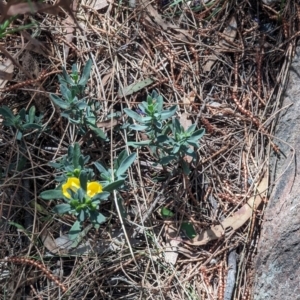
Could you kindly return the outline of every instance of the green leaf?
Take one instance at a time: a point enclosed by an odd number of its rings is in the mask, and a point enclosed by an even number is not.
[[[23,108],[19,111],[19,115],[22,121],[26,121],[26,112],[25,108]]]
[[[178,119],[177,118],[173,118],[172,121],[172,128],[173,136],[176,137],[179,133],[180,135],[182,131],[182,127]]]
[[[77,65],[75,62],[72,66],[72,76],[76,76],[78,74],[78,70]]]
[[[80,147],[78,143],[75,143],[73,148],[72,155],[72,160],[74,168],[75,169],[79,168],[80,164],[79,163],[79,159],[81,154],[80,149]]]
[[[0,114],[4,116],[3,117],[8,119],[12,119],[14,118],[14,114],[13,113],[10,109],[10,108],[6,106],[2,106],[1,108],[0,106]]]
[[[98,128],[91,124],[88,124],[88,127],[94,132],[96,136],[100,138],[102,140],[107,141],[107,137],[103,131],[99,128]]]
[[[42,127],[41,125],[33,123],[27,123],[29,124],[24,124],[23,126],[23,130],[34,129],[41,129]]]
[[[129,128],[132,130],[141,131],[147,130],[149,127],[148,125],[144,125],[135,124],[131,125],[130,126]]]
[[[49,162],[48,165],[54,168],[58,169],[62,168],[62,163],[58,162],[59,163],[55,162]]]
[[[81,120],[79,119],[74,119],[69,116],[71,115],[68,115],[67,118],[68,119],[70,123],[75,124],[77,125],[81,123]],[[65,114],[63,113],[60,114],[65,117]]]
[[[16,137],[17,140],[20,141],[22,139],[23,133],[20,131],[18,131]]]
[[[153,98],[151,99],[156,99],[159,95],[157,91],[155,90],[154,89],[149,97]]]
[[[118,180],[116,181],[115,181],[109,184],[103,188],[103,191],[112,192],[113,190],[117,190],[119,188],[124,184],[124,180]]]
[[[94,162],[95,167],[97,168],[100,173],[107,173],[108,175],[108,172],[100,163],[96,161],[97,162]]]
[[[83,170],[84,171],[81,171],[79,176],[80,184],[81,188],[85,191],[87,191],[87,183],[88,179],[87,172]]]
[[[26,231],[24,227],[21,225],[17,223],[10,221],[9,220],[8,224],[13,226],[20,230],[25,231]]]
[[[81,110],[85,110],[83,109],[87,108],[88,104],[82,101],[80,101],[76,104],[78,109]],[[95,125],[92,123],[91,123],[91,124]]]
[[[99,200],[107,200],[108,196],[109,198],[110,193],[107,191],[103,191],[103,192],[96,195],[92,198],[92,201],[93,203]]]
[[[105,222],[106,220],[105,216],[100,213],[96,211],[92,211],[90,214],[90,218],[91,222],[98,224],[101,224]]]
[[[54,94],[50,94],[50,97],[51,99],[54,103],[55,104],[61,108],[64,109],[68,109],[70,108],[70,104],[63,100],[61,98]]]
[[[193,226],[190,222],[183,222],[181,225],[181,230],[183,230],[187,236],[188,238],[192,239],[197,235],[195,230]]]
[[[81,209],[78,216],[78,220],[81,222],[83,222],[89,217],[89,213],[84,209]]]
[[[85,65],[84,69],[83,69],[81,77],[78,83],[80,85],[85,87],[88,80],[90,76],[92,64],[92,60],[90,58]]]
[[[72,84],[73,82],[69,75],[68,74],[65,68],[63,68],[63,77],[62,77],[58,75],[58,76],[60,83],[64,82],[65,80],[68,84]]]
[[[90,158],[90,156],[88,155],[83,157],[84,164],[87,164],[89,162]],[[81,166],[83,167],[83,163]],[[80,164],[81,164],[81,163],[80,162]]]
[[[172,7],[177,5],[181,3],[182,2],[184,1],[182,0],[175,0],[174,2],[170,3],[170,5],[168,6]]]
[[[76,220],[71,228],[69,232],[69,236],[70,240],[74,241],[76,239],[79,234],[81,230],[81,225],[79,221],[77,220]]]
[[[186,142],[189,144],[189,145],[194,147],[197,148],[199,147],[198,140],[197,138],[196,141],[194,139],[190,138],[189,139],[188,138]]]
[[[146,141],[136,142],[129,142],[127,143],[129,147],[130,146],[134,147],[136,148],[144,146],[150,145],[152,141],[150,140],[144,140]]]
[[[174,216],[174,213],[167,208],[166,207],[162,207],[161,210],[161,214],[163,218],[169,218]]]
[[[175,143],[173,147],[172,152],[174,154],[178,153],[181,147],[179,144]]]
[[[173,106],[169,109],[167,110],[163,110],[161,113],[161,120],[165,120],[171,117],[175,114],[177,110],[177,106],[175,106],[177,105]]]
[[[168,164],[176,158],[174,155],[168,155],[170,156],[166,156],[160,159],[159,163],[163,165],[167,165]]]
[[[154,125],[157,129],[162,130],[163,126],[162,122],[156,120],[155,119],[153,123]]]
[[[143,103],[139,103],[138,106],[140,110],[144,113],[145,113],[146,109],[148,106],[149,105],[145,102],[141,102]]]
[[[196,154],[195,150],[188,147],[185,149],[185,154],[186,154],[194,158],[196,158]]]
[[[70,103],[73,101],[72,93],[71,92],[65,84],[61,84],[60,86],[60,90],[63,97],[65,99]]]
[[[35,119],[35,113],[36,111],[35,106],[33,106],[29,109],[28,118],[28,123],[34,123]]]
[[[157,143],[161,144],[165,142],[169,141],[169,137],[165,135],[159,135],[156,140]]]
[[[132,94],[136,92],[153,83],[155,81],[150,78],[148,78],[146,79],[136,83],[134,83],[128,86],[123,88],[123,90],[121,89],[119,89],[118,94],[119,97],[124,97]]]
[[[16,120],[15,118],[11,119],[5,118],[4,119],[3,125],[6,126],[12,126],[16,127]]]
[[[107,170],[98,162],[94,162],[95,167],[97,168],[99,172],[105,174],[106,176],[110,178],[111,176],[111,174],[107,171],[109,170]]]
[[[128,156],[126,149],[125,149],[121,151],[117,158],[114,162],[114,169],[117,170],[120,166],[121,164]]]
[[[162,112],[163,106],[163,98],[162,96],[157,94],[155,95],[153,95],[157,92],[153,93],[152,91],[152,98],[155,99],[156,99],[156,111],[158,112]]]
[[[74,146],[73,145],[69,145],[68,150],[68,158],[69,160],[73,160],[73,158]]]
[[[80,161],[79,161],[81,156],[80,147],[78,143],[75,143],[73,147],[72,156],[73,165],[74,169],[78,169],[80,166]]]
[[[192,134],[190,138],[196,139],[197,140],[201,139],[204,135],[205,133],[205,129],[203,128],[198,130],[197,130]]]
[[[133,153],[129,155],[126,159],[122,161],[120,167],[118,168],[116,172],[116,176],[118,177],[126,172],[129,167],[131,166],[134,161],[136,157],[136,153]]]
[[[193,125],[190,125],[186,131],[187,136],[188,135],[193,135],[191,134],[195,131],[196,127],[196,124],[191,124]]]
[[[49,190],[43,191],[40,195],[40,197],[44,200],[60,199],[64,197],[61,190],[60,190],[54,189],[56,190]]]
[[[130,109],[126,108],[124,108],[124,112],[131,118],[141,123],[143,123],[143,118],[137,113]]]
[[[60,214],[64,214],[70,212],[71,210],[72,209],[70,204],[62,203],[64,204],[59,204],[54,207],[53,210],[55,213]]]

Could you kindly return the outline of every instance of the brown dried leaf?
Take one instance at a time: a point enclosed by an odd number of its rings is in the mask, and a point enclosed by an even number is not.
[[[63,255],[61,254],[65,254],[68,252],[64,253],[63,252],[60,248],[56,243],[55,238],[54,240],[53,236],[48,233],[46,228],[44,228],[41,233],[40,236],[40,238],[47,250],[54,254]]]
[[[191,91],[189,95],[184,94],[186,95],[183,97],[183,101],[182,99],[185,109],[189,109],[191,108],[191,104],[193,104],[195,100],[195,97],[196,95],[194,91],[192,91],[192,93]]]
[[[35,2],[26,2],[22,3],[18,3],[14,4],[10,3],[7,6],[6,16],[14,16],[14,15],[30,13],[43,12],[50,14],[56,15],[59,13],[60,9],[57,4],[53,6],[45,3]]]
[[[148,0],[141,0],[142,4],[147,12],[145,15],[145,20],[147,20],[149,24],[153,24],[153,22],[160,26],[164,31],[168,31],[170,29],[175,30],[177,33],[177,38],[183,41],[188,41],[187,37],[192,38],[188,32],[189,31],[183,30],[182,30],[177,26],[169,22],[165,21],[156,9],[152,6]]]
[[[24,50],[32,51],[39,54],[43,55],[43,56],[48,58],[51,53],[51,51],[49,45],[44,45],[46,44],[32,37],[31,36],[28,32],[24,31],[21,32],[21,33],[24,38],[29,42],[25,47]],[[16,45],[17,48],[21,48],[23,46]]]
[[[4,63],[2,64],[0,64],[0,89],[3,89],[5,86],[7,82],[7,81],[11,80],[13,76],[13,72],[14,68],[12,61],[10,59],[6,59]]]
[[[192,125],[192,121],[188,118],[190,116],[186,113],[182,113],[180,117],[180,122],[184,129],[186,130]]]
[[[166,225],[165,230],[166,247],[165,250],[165,261],[172,264],[173,265],[175,265],[178,257],[178,245],[180,244],[180,240],[178,239],[177,232],[176,228],[175,228],[171,225]]]
[[[65,39],[68,43],[72,43],[74,36],[75,26],[76,28],[76,22],[72,15],[70,15],[62,22],[65,27],[65,33],[64,35]],[[64,53],[65,57],[68,57],[70,47],[66,44],[64,48]],[[72,9],[73,11],[77,11],[78,4],[78,0],[75,0],[72,4]]]
[[[112,69],[111,67],[106,75],[104,75],[104,76],[101,81],[102,81],[102,86],[105,87],[108,81],[112,76]]]
[[[248,202],[231,216],[225,219],[220,225],[212,226],[211,228],[204,231],[200,234],[195,237],[189,244],[193,245],[198,246],[204,245],[211,241],[219,238],[224,236],[226,229],[231,229],[235,231],[247,222],[251,217],[253,213],[253,209],[258,207],[262,203],[262,198],[265,194],[268,188],[268,172],[265,172],[264,176],[261,181],[257,188],[257,194],[249,199]]]
[[[94,0],[90,6],[91,7],[96,10],[100,10],[108,6],[108,4],[107,0]]]
[[[107,129],[112,128],[120,123],[118,119],[117,118],[113,118],[111,119],[99,122],[97,122],[97,127],[100,128],[105,128]]]
[[[226,36],[227,40],[233,42],[237,34],[237,22],[235,18],[236,17],[232,17],[230,21],[228,26],[224,29],[223,35]],[[205,63],[203,67],[203,71],[205,72],[209,72],[214,64],[218,58],[218,56],[214,54],[212,54],[206,58]],[[223,39],[221,39],[218,44],[214,46],[214,52],[218,53],[219,52],[225,52],[229,50],[230,49],[227,44],[227,42]]]
[[[22,70],[27,77],[33,79],[31,76],[22,66],[3,46],[4,45],[0,43],[0,52],[2,52],[7,58],[11,60],[13,64],[19,68],[21,70]]]

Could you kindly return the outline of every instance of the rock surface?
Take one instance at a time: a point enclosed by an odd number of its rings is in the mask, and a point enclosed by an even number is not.
[[[282,154],[280,158],[273,158],[271,165],[275,185],[272,191],[268,206],[265,213],[263,226],[256,259],[256,273],[253,294],[253,300],[300,300],[300,154],[300,46],[298,46],[290,70],[289,80],[283,100],[283,107],[290,105],[289,108],[284,110],[279,119],[275,135],[279,139],[275,140],[286,157],[286,159]]]

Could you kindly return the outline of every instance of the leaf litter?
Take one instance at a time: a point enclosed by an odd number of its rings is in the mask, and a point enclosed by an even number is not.
[[[217,0],[205,5],[195,2],[159,5],[144,0],[133,9],[117,2],[85,1],[72,8],[71,1],[61,1],[53,5],[37,2],[31,9],[27,3],[14,1],[7,5],[0,1],[0,8],[5,8],[1,21],[16,13],[20,14],[18,20],[26,25],[27,19],[23,14],[31,13],[41,30],[34,38],[31,30],[26,30],[24,36],[31,46],[46,43],[49,53],[34,56],[46,72],[41,81],[33,82],[26,70],[21,70],[28,78],[17,85],[13,68],[23,68],[16,54],[23,44],[23,36],[16,32],[6,37],[1,47],[1,66],[8,65],[6,70],[1,69],[2,83],[1,103],[20,110],[42,93],[57,91],[57,74],[65,64],[68,71],[75,61],[81,71],[90,57],[94,63],[87,94],[98,100],[102,107],[97,122],[98,126],[112,132],[113,153],[126,145],[126,137],[118,131],[124,120],[122,109],[126,107],[134,109],[154,88],[164,96],[165,106],[179,105],[178,116],[187,127],[192,123],[207,131],[197,152],[199,159],[191,174],[184,179],[180,174],[166,180],[163,168],[153,165],[150,149],[139,152],[139,162],[132,168],[128,185],[130,189],[120,194],[125,226],[130,245],[125,240],[120,223],[115,216],[97,231],[90,229],[81,243],[83,248],[70,249],[65,234],[65,228],[72,223],[71,217],[54,218],[48,204],[35,197],[53,182],[53,173],[46,166],[47,162],[63,155],[68,145],[78,138],[89,156],[110,163],[110,147],[103,145],[89,146],[74,133],[65,130],[66,126],[49,100],[43,111],[53,132],[39,140],[30,142],[25,152],[1,123],[1,163],[4,171],[13,168],[18,150],[25,157],[32,156],[24,172],[26,178],[6,175],[2,190],[2,219],[18,221],[25,219],[32,231],[31,236],[3,222],[0,235],[2,258],[8,255],[19,257],[25,253],[40,260],[47,268],[56,270],[58,261],[63,274],[60,279],[68,288],[70,297],[83,299],[97,295],[102,298],[122,299],[144,299],[153,297],[161,299],[188,299],[192,293],[199,299],[223,299],[226,279],[227,256],[233,247],[241,259],[233,299],[249,299],[253,279],[251,275],[263,208],[267,201],[268,179],[268,157],[274,151],[271,144],[274,117],[280,108],[280,99],[295,45],[298,20],[296,3],[289,0],[283,10],[280,5],[252,7],[250,1],[241,1],[238,6],[231,2]],[[59,293],[45,280],[33,283],[38,297],[58,297]],[[191,224],[197,235],[193,238],[187,237],[181,229],[183,223]],[[175,214],[165,221],[158,212],[165,205]],[[24,204],[22,195],[26,194],[44,208],[43,212],[34,205]],[[32,190],[26,191],[21,187],[28,176],[33,179]],[[8,278],[21,278],[22,274],[11,267]],[[10,292],[17,291],[16,286],[8,285],[9,279],[4,283]],[[21,288],[33,291],[24,279]],[[65,257],[71,250],[77,258]],[[44,255],[45,251],[54,252],[52,257]],[[15,196],[13,200],[6,196],[14,192]],[[269,127],[262,129],[267,118]],[[105,209],[110,213],[112,208],[109,204]],[[129,253],[130,248],[134,254],[134,259]],[[42,233],[41,240],[35,239]]]

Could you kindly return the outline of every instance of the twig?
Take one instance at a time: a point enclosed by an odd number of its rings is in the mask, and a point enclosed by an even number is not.
[[[48,279],[54,282],[61,288],[64,293],[68,291],[67,287],[64,284],[60,282],[58,278],[53,275],[45,266],[38,262],[34,260],[28,258],[22,257],[7,257],[3,260],[0,261],[6,261],[17,264],[30,265],[35,267],[41,270],[45,275]]]

